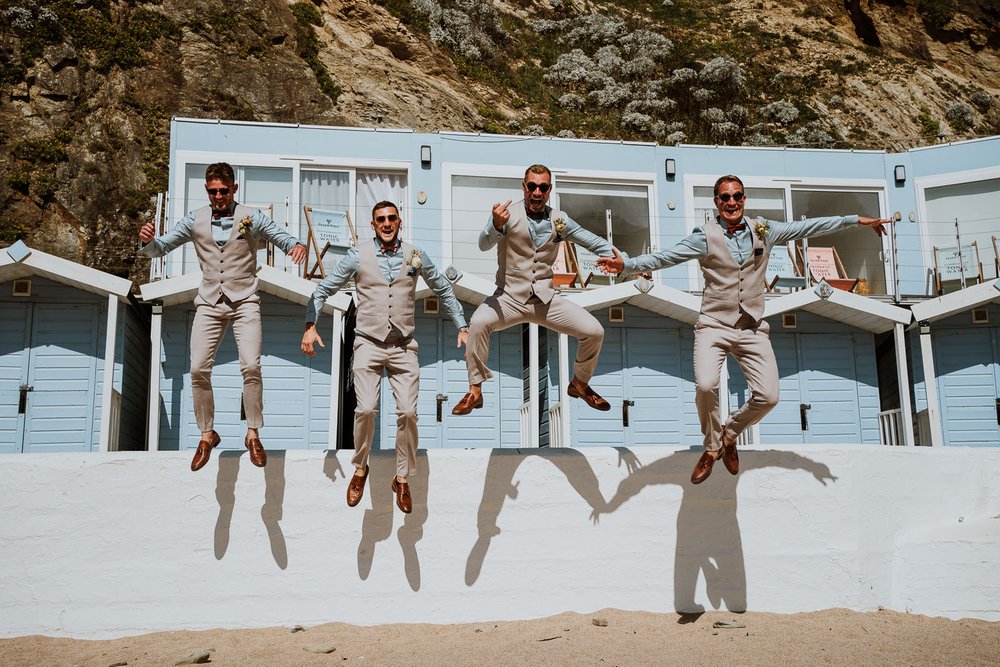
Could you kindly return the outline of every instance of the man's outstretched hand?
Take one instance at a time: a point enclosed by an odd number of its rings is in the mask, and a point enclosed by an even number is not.
[[[612,248],[613,257],[601,257],[596,260],[596,264],[599,269],[606,274],[617,275],[623,271],[624,267],[624,261],[622,256],[616,248]]]
[[[883,225],[891,223],[893,221],[889,219],[874,218],[863,216],[859,216],[859,224],[870,228],[880,237],[888,233]]]

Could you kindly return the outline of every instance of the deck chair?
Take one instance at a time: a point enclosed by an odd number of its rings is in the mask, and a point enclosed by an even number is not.
[[[982,265],[977,242],[973,240],[971,244],[962,246],[960,251],[957,246],[947,247],[932,246],[932,252],[934,260],[934,274],[936,293],[941,296],[946,291],[950,292],[963,287],[962,282],[963,276],[966,285],[980,283],[984,281]],[[994,249],[996,242],[994,237]]]
[[[556,259],[553,263],[553,287],[572,286],[577,282],[579,277],[576,267],[575,257],[571,257],[571,251],[567,244],[571,242],[563,241],[559,243]]]
[[[824,279],[832,288],[852,292],[858,284],[858,279],[848,278],[835,247],[819,247],[810,245],[807,250],[809,274],[813,282],[817,283]],[[802,253],[801,247],[799,248],[800,260]]]
[[[789,252],[788,247],[784,245],[779,245],[772,248],[770,252],[765,277],[766,288],[771,293],[777,288],[792,290],[802,289],[806,287],[806,281],[793,257]]]
[[[310,279],[317,277],[325,279],[325,270],[323,262],[326,253],[333,246],[347,247],[357,245],[357,235],[351,219],[349,210],[343,211],[346,229],[340,228],[331,215],[328,223],[324,223],[324,237],[333,237],[335,241],[326,240],[325,244],[321,250],[318,244],[318,237],[312,220],[313,208],[305,205],[303,209],[308,229],[306,247],[307,254],[303,267],[303,278]],[[316,259],[310,265],[309,256],[310,249],[315,253]],[[318,215],[320,210],[315,210]],[[327,214],[324,210],[322,213]]]
[[[996,271],[995,276],[1000,278],[1000,252],[998,252],[997,237],[995,236],[991,236],[994,253],[995,271]]]

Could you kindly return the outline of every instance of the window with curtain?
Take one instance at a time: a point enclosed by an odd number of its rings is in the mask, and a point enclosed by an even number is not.
[[[334,211],[350,211],[350,173],[346,171],[307,170],[303,168],[300,172],[300,225],[299,238],[306,242],[308,235],[305,208]],[[327,272],[331,271],[346,253],[346,249],[332,246],[324,256],[323,266]],[[315,260],[315,255],[312,247],[308,247],[308,260],[310,270]],[[323,249],[320,244],[319,251]]]
[[[280,229],[297,236],[303,243],[306,237],[296,234],[297,230],[290,227],[290,210],[292,195],[292,170],[288,168],[244,167],[236,171],[241,177],[241,185],[237,193],[236,201],[244,205],[260,209],[274,221]],[[298,271],[280,249],[275,249],[274,267]],[[258,264],[265,265],[268,258],[266,244],[262,244],[258,252]]]
[[[585,229],[612,242],[620,250],[634,256],[648,252],[650,248],[649,192],[648,186],[590,182],[579,182],[560,179],[555,188],[555,205]],[[591,272],[590,267],[597,258],[584,248],[577,248],[577,256],[584,271],[584,278]],[[593,270],[590,286],[606,285],[610,283],[610,277]]]
[[[195,163],[185,165],[185,191],[182,206],[176,209],[173,219],[169,220],[166,228],[169,230],[189,212],[210,204],[205,188],[205,174],[208,164]],[[186,244],[180,251],[182,255],[182,270],[184,274],[200,270],[196,252],[192,244]],[[167,267],[171,264],[168,258]]]
[[[396,205],[404,222],[404,237],[413,238],[419,237],[411,227],[408,233],[406,225],[411,224],[406,207],[407,198],[406,177],[405,172],[388,172],[366,171],[359,170],[356,175],[356,203],[353,219],[360,238],[371,237],[370,227],[372,208],[375,204],[381,201],[391,201]]]
[[[979,252],[978,260],[982,265],[984,279],[996,278],[1000,259],[997,255],[1000,250],[1000,217],[997,213],[1000,208],[1000,179],[989,179],[928,188],[924,192],[927,218],[925,224],[930,244],[937,247],[957,247],[961,243],[962,248],[970,248],[974,241]],[[973,251],[970,260],[976,264],[976,257]]]
[[[511,199],[518,202],[523,194],[520,187],[521,177],[453,176],[451,189],[452,199],[451,207],[452,233],[452,265],[464,272],[483,278],[492,282],[495,278],[498,265],[495,249],[485,253],[479,250],[478,242],[480,233],[489,221],[493,204]]]
[[[883,245],[882,240],[868,229],[856,226],[808,241],[810,246],[835,248],[848,278],[864,280],[854,289],[856,293],[886,294],[886,277],[882,255]],[[826,216],[855,214],[880,218],[879,197],[877,192],[855,192],[839,190],[810,190],[796,189],[792,191],[792,219],[812,218]]]

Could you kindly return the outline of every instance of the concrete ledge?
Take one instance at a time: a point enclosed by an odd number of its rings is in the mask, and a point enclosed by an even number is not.
[[[356,509],[345,506],[346,475],[352,474],[349,452],[272,451],[266,469],[255,469],[241,452],[223,452],[198,474],[189,472],[189,452],[4,455],[0,469],[0,636],[39,634],[98,638],[164,630],[344,622],[363,624],[399,622],[444,623],[521,619],[610,607],[658,612],[716,609],[796,612],[838,607],[860,610],[884,609],[1000,621],[1000,450],[964,448],[916,449],[858,446],[753,448],[742,452],[742,475],[732,478],[720,464],[706,483],[694,487],[687,481],[699,453],[695,449],[437,450],[419,453],[420,474],[412,480],[415,509],[408,517],[395,510],[389,485],[395,460],[391,452],[374,455],[365,499]]]

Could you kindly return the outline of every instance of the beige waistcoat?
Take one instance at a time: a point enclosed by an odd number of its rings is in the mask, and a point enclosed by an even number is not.
[[[409,275],[411,267],[409,263],[416,248],[404,242],[400,248],[404,261],[397,276],[391,283],[386,280],[378,264],[375,241],[368,240],[359,246],[359,265],[356,283],[358,308],[357,315],[357,331],[372,339],[384,342],[396,328],[404,338],[411,338],[414,332],[414,307],[416,287],[420,271],[413,271],[414,275]]]
[[[211,206],[196,209],[194,225],[194,245],[203,275],[198,293],[200,297],[210,304],[217,304],[223,295],[231,301],[240,301],[256,294],[258,286],[257,275],[257,244],[254,237],[240,238],[239,225],[242,219],[253,214],[254,208],[236,205],[234,215],[234,223],[230,239],[221,248],[213,237],[211,225]]]
[[[505,235],[499,240],[497,248],[498,266],[495,296],[504,293],[522,303],[527,303],[532,296],[536,296],[544,303],[549,303],[555,294],[552,284],[553,271],[552,266],[556,259],[559,245],[556,241],[555,220],[565,215],[561,211],[550,210],[549,218],[552,222],[552,233],[540,247],[535,248],[528,226],[528,219],[523,200],[508,207],[510,214]]]
[[[765,275],[768,259],[768,249],[755,232],[752,221],[744,218],[753,239],[753,250],[742,266],[737,264],[729,250],[725,233],[721,225],[713,221],[705,225],[707,255],[701,262],[705,288],[702,299],[701,312],[727,325],[734,326],[744,312],[758,322],[762,318],[764,307]]]

